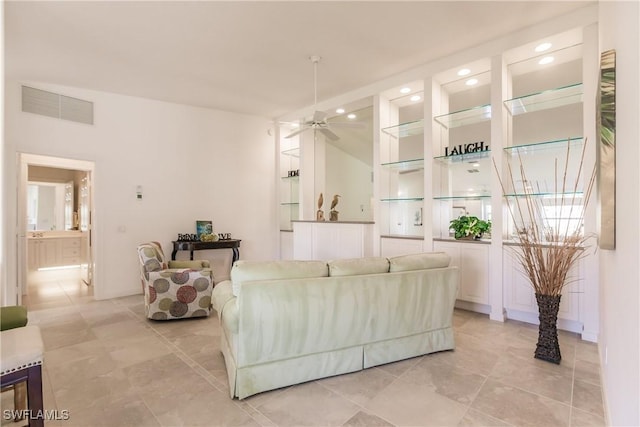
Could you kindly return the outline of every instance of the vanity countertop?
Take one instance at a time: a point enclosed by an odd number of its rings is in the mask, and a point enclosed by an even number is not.
[[[40,239],[63,238],[77,238],[85,236],[87,233],[82,231],[76,230],[70,230],[68,231],[30,231],[26,234],[28,239]]]

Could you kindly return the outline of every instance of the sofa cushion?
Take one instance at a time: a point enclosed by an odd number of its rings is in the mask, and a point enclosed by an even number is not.
[[[395,272],[448,267],[450,262],[450,256],[444,252],[432,252],[428,253],[423,253],[400,256],[389,258],[390,267],[389,272]]]
[[[231,271],[231,279],[233,286],[233,296],[239,296],[241,283],[248,281],[309,278],[328,277],[328,268],[326,262],[320,261],[299,261],[295,260],[277,261],[254,261],[240,260],[233,264]]]
[[[385,273],[389,272],[389,259],[382,257],[368,257],[364,258],[360,258],[333,260],[328,262],[329,276],[333,277]]]

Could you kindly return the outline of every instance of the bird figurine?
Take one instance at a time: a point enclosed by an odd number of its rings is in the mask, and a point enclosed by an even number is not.
[[[335,194],[331,203],[331,210],[335,210],[334,209],[338,203],[339,199],[341,196],[336,194],[336,196]]]
[[[324,212],[322,211],[323,199],[323,193],[320,193],[320,195],[318,201],[318,209],[316,215],[316,220],[319,221],[325,221]]]
[[[337,206],[339,199],[341,196],[336,194],[336,196],[335,194],[331,203],[330,217],[330,221],[338,221],[338,214],[339,212],[335,210],[336,205]]]

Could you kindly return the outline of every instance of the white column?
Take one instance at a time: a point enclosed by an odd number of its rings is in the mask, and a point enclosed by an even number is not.
[[[490,320],[505,322],[503,271],[503,238],[506,223],[503,205],[502,189],[496,172],[492,171],[491,187],[492,225],[491,241],[489,257],[489,303],[491,307]],[[502,171],[503,159],[503,148],[507,143],[508,115],[502,103],[508,94],[510,85],[507,68],[501,55],[497,55],[491,58],[491,105],[492,109],[491,128],[491,151],[493,160],[497,166],[499,171]]]

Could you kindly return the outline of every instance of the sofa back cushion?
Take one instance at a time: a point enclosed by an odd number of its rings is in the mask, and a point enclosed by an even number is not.
[[[360,275],[386,273],[389,272],[389,259],[382,257],[367,257],[365,258],[360,258],[333,260],[328,262],[329,274],[330,277]]]
[[[430,252],[428,253],[423,253],[400,256],[389,258],[390,267],[389,272],[395,272],[408,271],[417,270],[448,267],[450,262],[450,256],[444,252]]]
[[[256,261],[240,260],[233,264],[231,271],[231,279],[233,286],[233,296],[239,296],[241,283],[248,281],[267,280],[292,279],[327,277],[328,273],[327,263],[322,261],[299,261],[295,260],[277,261]]]

